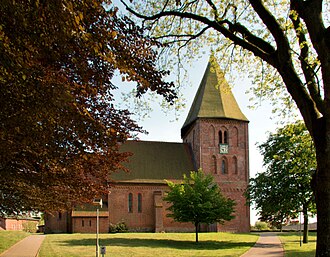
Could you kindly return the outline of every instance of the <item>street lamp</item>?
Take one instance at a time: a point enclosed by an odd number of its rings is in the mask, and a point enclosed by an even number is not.
[[[102,208],[102,199],[100,198],[98,199],[94,199],[93,201],[93,205],[96,205],[97,209],[96,210],[96,257],[99,257],[99,208]]]

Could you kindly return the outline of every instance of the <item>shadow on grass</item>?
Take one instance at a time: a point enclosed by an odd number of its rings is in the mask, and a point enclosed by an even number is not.
[[[299,232],[283,232],[278,234],[278,235],[285,237],[299,236],[300,235]],[[314,235],[316,238],[317,233],[315,232],[308,232],[309,237],[313,237]],[[303,235],[302,231],[301,233],[301,237]],[[317,239],[313,240],[311,241],[317,241],[315,240]]]
[[[314,257],[315,255],[315,250],[311,250],[302,252],[298,250],[286,250],[285,252],[285,256],[292,257]]]
[[[232,249],[246,247],[251,247],[255,244],[253,243],[240,242],[220,241],[211,240],[207,241],[201,241],[198,243],[191,241],[187,241],[164,239],[156,239],[124,238],[112,238],[108,239],[100,239],[100,245],[123,247],[138,247],[159,248],[163,248],[182,249],[187,250],[192,249],[203,249],[207,250],[226,249]],[[62,242],[70,246],[82,246],[95,245],[95,239],[76,239],[72,240],[66,240]]]
[[[302,244],[302,247],[300,247],[300,237],[298,232],[290,232],[288,233],[281,233],[280,235],[284,240],[285,256],[290,257],[314,257],[315,255],[315,247],[314,247],[316,243],[316,233],[314,232],[309,232],[309,240],[308,244]]]

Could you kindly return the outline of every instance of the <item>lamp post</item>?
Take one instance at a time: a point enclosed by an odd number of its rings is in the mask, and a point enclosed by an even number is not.
[[[302,245],[302,238],[301,234],[302,230],[302,226],[301,222],[302,224],[301,215],[303,211],[302,209],[299,209],[299,219],[300,227],[299,231],[300,243],[300,248]]]
[[[96,257],[99,257],[99,208],[102,208],[102,199],[94,199],[93,201],[93,205],[96,205],[96,235]]]

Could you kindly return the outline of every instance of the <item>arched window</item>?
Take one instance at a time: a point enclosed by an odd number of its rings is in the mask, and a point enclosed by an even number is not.
[[[228,169],[227,160],[224,158],[223,157],[221,164],[221,173],[223,174],[227,174],[228,173]]]
[[[138,195],[138,212],[141,213],[142,211],[142,196],[140,192]]]
[[[233,159],[233,164],[234,172],[233,170],[234,174],[236,174],[237,176],[238,172],[238,161],[236,156],[234,156]]]
[[[217,174],[217,161],[215,156],[212,156],[211,159],[211,172],[215,174]]]
[[[128,212],[131,213],[133,212],[133,194],[131,193],[129,193],[128,198]]]
[[[224,144],[228,144],[228,132],[226,131],[224,131]]]
[[[234,127],[232,131],[232,144],[234,147],[238,147],[238,131],[237,127]]]
[[[210,146],[214,146],[215,142],[215,130],[214,126],[211,125],[209,129],[209,144]]]
[[[219,133],[219,144],[222,144],[223,143],[222,130],[220,130]]]

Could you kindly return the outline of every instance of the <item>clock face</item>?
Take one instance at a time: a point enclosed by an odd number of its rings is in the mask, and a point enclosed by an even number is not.
[[[220,153],[223,154],[227,154],[228,152],[228,144],[220,144]]]

